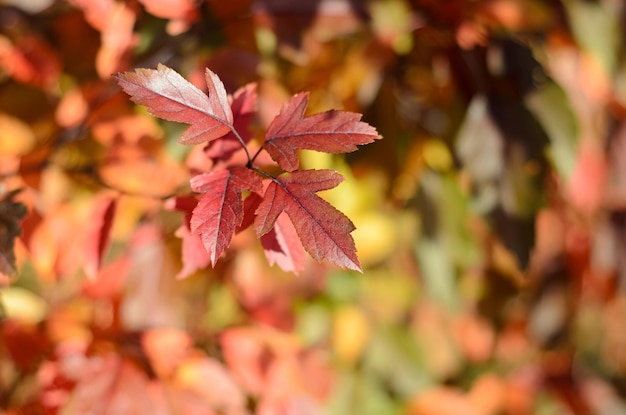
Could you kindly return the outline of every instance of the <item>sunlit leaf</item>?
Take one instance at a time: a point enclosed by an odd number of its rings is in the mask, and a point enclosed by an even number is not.
[[[358,145],[371,143],[380,137],[375,128],[361,121],[361,114],[339,111],[329,111],[304,117],[309,97],[309,93],[301,93],[291,98],[283,107],[280,113],[271,123],[266,134],[264,146],[275,161],[283,168],[288,171],[295,171],[299,165],[296,151],[302,149],[316,150],[331,153],[342,153],[356,151]]]
[[[343,179],[338,173],[326,170],[295,171],[287,176],[282,176],[268,186],[263,199],[256,212],[255,227],[257,235],[262,236],[271,230],[279,215],[284,211],[289,216],[304,247],[311,256],[318,261],[325,259],[339,266],[355,270],[361,270],[356,253],[356,249],[350,233],[354,230],[354,226],[348,218],[314,193],[333,188],[339,184]]]

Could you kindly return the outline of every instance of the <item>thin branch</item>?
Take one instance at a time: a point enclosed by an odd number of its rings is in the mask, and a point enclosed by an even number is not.
[[[251,159],[249,157],[249,161],[248,164],[250,168],[254,162],[259,155],[263,149],[263,145],[261,145],[254,155],[253,155]]]
[[[249,151],[245,142],[233,125],[229,124],[230,129],[233,133],[243,148],[247,157],[248,161],[247,165],[252,165],[253,161],[254,163],[254,158],[251,157]]]
[[[262,169],[258,167],[253,165],[252,165],[247,166],[247,167],[265,177],[277,183],[282,185],[282,184],[276,177]]]

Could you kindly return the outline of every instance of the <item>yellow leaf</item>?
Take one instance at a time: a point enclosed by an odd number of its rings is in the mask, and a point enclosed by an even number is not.
[[[0,155],[23,155],[32,150],[36,142],[35,134],[29,125],[19,119],[6,114],[0,114]]]
[[[37,324],[43,320],[47,311],[47,306],[43,299],[30,291],[20,287],[9,287],[4,289],[0,293],[0,301],[6,317],[15,319],[26,323]]]
[[[354,363],[359,359],[362,353],[370,334],[370,329],[366,318],[362,310],[353,305],[347,305],[339,309],[334,317],[333,333],[332,342],[334,350],[339,359],[347,363]]]
[[[426,142],[422,150],[422,154],[425,162],[431,169],[438,171],[447,171],[452,167],[453,163],[452,156],[449,149],[441,140],[435,139],[431,139]]]
[[[351,218],[357,229],[352,233],[359,257],[363,266],[384,260],[391,252],[396,245],[398,233],[394,220],[390,217],[373,211],[355,215]]]

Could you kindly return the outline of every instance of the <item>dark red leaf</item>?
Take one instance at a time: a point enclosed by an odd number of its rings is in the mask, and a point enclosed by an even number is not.
[[[290,219],[284,213],[279,215],[272,229],[267,233],[263,235],[260,239],[264,249],[265,255],[270,265],[277,264],[282,270],[292,272],[297,275],[303,270],[306,264],[306,253],[304,248]]]
[[[279,177],[268,186],[263,199],[256,212],[255,231],[259,237],[269,232],[274,226],[278,217],[283,211],[287,213],[305,249],[312,257],[318,261],[325,259],[341,267],[360,271],[361,269],[356,253],[354,241],[350,234],[355,228],[351,221],[343,214],[314,193],[333,188],[343,181],[343,177],[336,172],[329,170],[306,170],[294,172],[288,175]]]
[[[234,128],[239,134],[244,143],[248,143],[253,135],[248,130],[249,125],[253,118],[256,112],[256,105],[257,95],[256,84],[248,84],[235,92],[231,106],[234,118]],[[219,160],[228,160],[237,151],[243,149],[242,145],[232,131],[219,140],[213,141],[208,144],[205,154],[215,162]]]
[[[273,159],[286,171],[294,171],[298,169],[299,163],[296,151],[302,149],[306,149],[332,153],[342,153],[356,151],[358,145],[371,143],[379,137],[376,129],[366,123],[360,121],[361,115],[357,113],[333,110],[304,117],[305,110],[308,104],[309,93],[300,93],[291,98],[283,107],[280,113],[271,123],[266,134],[264,146]]]
[[[190,145],[203,143],[222,137],[233,129],[233,115],[224,86],[216,74],[206,68],[206,79],[208,90],[208,96],[173,70],[159,63],[157,70],[147,69],[137,69],[133,72],[128,72],[114,75],[119,84],[135,103],[145,105],[151,114],[167,120],[191,124],[179,139],[179,143]]]
[[[230,243],[237,227],[243,222],[243,211],[242,190],[246,189],[257,192],[262,191],[262,183],[260,178],[251,170],[241,167],[236,167],[231,169],[214,171],[191,178],[191,187],[196,192],[204,193],[193,213],[191,220],[191,231],[200,235],[205,248],[210,256],[213,267],[219,256]]]

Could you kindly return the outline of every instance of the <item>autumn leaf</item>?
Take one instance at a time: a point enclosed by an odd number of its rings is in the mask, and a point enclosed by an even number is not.
[[[191,275],[195,272],[208,266],[211,261],[210,255],[204,247],[200,235],[191,232],[190,225],[193,210],[198,205],[198,200],[192,196],[180,196],[168,199],[165,203],[165,208],[178,210],[185,213],[184,222],[177,230],[175,234],[182,240],[182,261],[183,267],[175,278],[182,279]]]
[[[245,144],[251,139],[252,135],[247,129],[256,112],[257,91],[256,84],[249,84],[234,92],[231,106],[234,121],[233,126]],[[210,158],[214,161],[227,160],[237,151],[243,149],[242,144],[231,130],[227,135],[218,140],[211,141],[208,145],[205,151],[206,156]]]
[[[36,137],[35,133],[30,125],[20,119],[4,113],[0,113],[0,156],[7,155],[15,155],[19,156],[29,153],[36,145]]]
[[[95,64],[97,72],[102,79],[107,79],[112,73],[128,68],[129,52],[131,48],[136,42],[137,38],[133,30],[136,20],[136,13],[129,5],[119,2],[115,2],[108,14],[101,32],[101,46],[97,54]]]
[[[178,141],[183,144],[207,143],[204,155],[213,161],[212,171],[195,176],[191,181],[192,190],[204,194],[192,212],[189,231],[199,235],[213,265],[229,244],[234,234],[251,222],[251,206],[260,203],[255,211],[255,228],[270,263],[277,263],[284,269],[298,273],[304,266],[303,249],[318,261],[325,259],[342,267],[361,271],[353,239],[349,234],[356,228],[348,218],[314,193],[332,188],[344,180],[339,174],[329,171],[315,171],[297,172],[298,160],[297,149],[308,149],[334,153],[350,152],[357,149],[357,145],[370,143],[379,137],[375,129],[361,120],[361,114],[341,111],[329,111],[304,118],[304,114],[308,103],[308,93],[297,94],[283,108],[279,115],[270,123],[263,147],[282,169],[294,174],[279,178],[255,165],[265,153],[259,151],[252,157],[246,144],[252,139],[248,127],[256,113],[256,86],[251,84],[239,89],[231,101],[217,75],[206,68],[208,96],[173,70],[160,64],[156,70],[138,69],[131,73],[123,73],[116,76],[120,85],[135,103],[146,106],[153,115],[169,120],[191,124]],[[254,193],[263,193],[262,181],[256,173],[265,177],[269,184],[261,201],[255,195],[246,205],[242,200],[242,190],[250,190]],[[247,160],[234,160],[233,155],[243,149]],[[188,243],[193,238],[182,228],[181,235]],[[276,220],[284,210],[290,220]],[[235,164],[240,166],[223,168]]]
[[[55,51],[44,38],[34,35],[29,35],[18,38],[15,42],[4,36],[0,36],[0,69],[17,81],[45,89],[52,88],[58,80],[61,73],[61,63]]]
[[[223,355],[226,364],[237,380],[245,389],[254,394],[258,394],[262,392],[264,385],[265,371],[268,361],[271,357],[271,353],[266,344],[267,333],[253,327],[234,327],[225,330],[220,334],[218,339]]]
[[[107,20],[112,13],[115,6],[114,0],[91,1],[92,0],[70,0],[69,3],[82,10],[86,21],[94,28],[99,31],[103,31],[107,23]]]
[[[264,146],[272,158],[286,171],[294,171],[298,169],[299,164],[296,150],[307,149],[330,153],[345,153],[357,150],[357,145],[372,143],[379,136],[375,128],[361,121],[361,115],[356,113],[332,110],[304,117],[305,110],[308,104],[309,93],[300,93],[290,99],[271,123],[266,134]]]
[[[244,213],[243,220],[235,232],[240,232],[246,229],[254,223],[255,217],[255,213],[259,205],[263,199],[262,195],[258,193],[251,193],[244,201]]]
[[[111,230],[117,204],[117,199],[107,196],[101,196],[95,203],[91,217],[92,219],[87,230],[85,252],[85,263],[84,267],[86,274],[93,281],[96,277],[101,264],[104,252],[109,242]]]
[[[341,267],[360,271],[361,269],[356,253],[354,241],[350,234],[355,228],[352,222],[344,215],[327,202],[314,193],[333,188],[343,181],[343,177],[336,172],[329,170],[304,170],[291,173],[277,178],[268,186],[263,199],[256,212],[255,231],[259,237],[269,232],[274,226],[278,217],[283,211],[287,213],[305,249],[312,257],[318,261],[325,259]]]
[[[183,267],[176,276],[177,279],[183,279],[191,275],[197,271],[206,268],[211,262],[211,258],[204,246],[201,236],[195,233],[192,233],[187,223],[180,226],[174,234],[178,237],[182,239],[182,250],[181,254]]]
[[[216,409],[215,411],[191,412],[186,413],[226,413],[236,415],[247,415],[248,413],[245,409],[246,397],[230,371],[220,362],[213,358],[207,357],[190,357],[183,361],[176,372],[174,381],[182,390],[190,392],[192,396],[196,397],[207,406]]]
[[[122,254],[121,256],[103,266],[98,271],[98,275],[92,280],[87,280],[82,287],[82,293],[85,297],[97,299],[101,299],[112,298],[120,294],[123,290],[124,284],[129,273],[131,263],[128,254]]]
[[[261,243],[264,249],[265,255],[270,265],[277,264],[282,270],[292,272],[297,275],[303,270],[306,264],[306,253],[304,248],[292,223],[284,213],[279,215],[272,229],[260,238]]]
[[[149,380],[148,376],[129,360],[113,353],[109,353],[105,355],[91,357],[80,361],[80,374],[76,380],[76,385],[64,405],[61,412],[69,414],[89,413],[96,411],[97,406],[102,408],[102,402],[106,402],[106,414],[123,413],[155,413],[158,409],[158,403],[154,396],[148,395]]]
[[[189,352],[192,346],[192,340],[188,333],[175,328],[165,327],[148,329],[142,333],[141,340],[142,347],[155,373],[161,377],[166,378],[172,375]]]
[[[101,165],[98,171],[98,175],[106,185],[112,188],[128,194],[137,194],[155,197],[162,197],[167,196],[175,192],[177,188],[181,185],[185,177],[185,172],[179,165],[169,161],[159,161],[146,158],[145,159],[117,160]]]
[[[243,222],[243,211],[242,190],[246,189],[257,192],[262,191],[261,179],[251,170],[241,167],[236,167],[231,169],[214,171],[196,176],[191,181],[192,190],[204,193],[193,212],[190,224],[192,232],[200,234],[204,246],[210,255],[213,266],[226,247],[229,245],[237,227]]]
[[[192,126],[186,130],[179,139],[180,144],[192,145],[212,141],[225,135],[233,129],[233,115],[225,88],[217,75],[207,68],[205,73],[208,90],[208,96],[169,67],[159,64],[156,70],[139,68],[132,72],[121,73],[114,76],[124,91],[128,94],[135,103],[146,106],[151,114],[167,120],[190,124]]]

